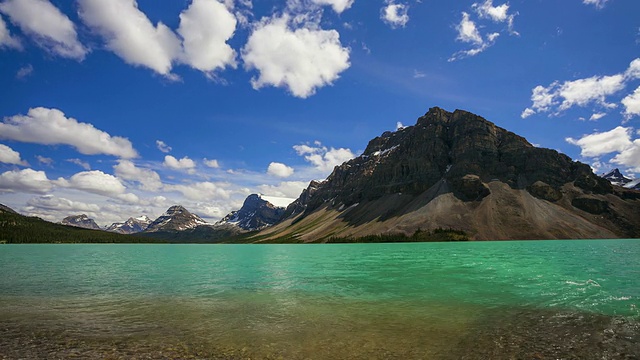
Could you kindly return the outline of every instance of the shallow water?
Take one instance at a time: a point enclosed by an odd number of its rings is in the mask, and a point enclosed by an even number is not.
[[[601,241],[559,241],[319,245],[2,245],[0,254],[0,358],[274,358],[299,359],[354,358],[440,359],[521,358],[632,359],[640,357],[640,240],[605,240]]]

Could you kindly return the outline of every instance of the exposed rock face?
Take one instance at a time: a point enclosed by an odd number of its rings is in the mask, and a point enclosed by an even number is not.
[[[277,207],[259,196],[261,195],[253,194],[246,198],[240,210],[231,212],[215,225],[232,224],[237,226],[244,230],[249,231],[259,230],[272,225],[279,221],[281,219],[285,209],[281,207]]]
[[[640,237],[640,197],[637,191],[613,187],[609,181],[593,174],[590,167],[553,150],[534,147],[525,139],[469,112],[457,110],[452,113],[433,107],[412,126],[386,133],[370,141],[363,155],[337,166],[325,181],[312,183],[299,198],[288,207],[281,223],[261,233],[262,238],[275,239],[279,236],[293,237],[305,241],[315,241],[333,236],[359,236],[372,234],[402,232],[409,234],[418,229],[451,228],[464,230],[474,239],[531,239]]]
[[[145,230],[153,221],[145,215],[136,218],[130,217],[126,222],[118,223],[114,223],[105,229],[107,231],[114,232],[124,234],[131,234],[140,232]]]
[[[168,209],[165,213],[152,222],[143,232],[179,231],[195,228],[200,225],[206,225],[207,223],[198,216],[189,212],[187,209],[179,205],[174,205]]]
[[[633,179],[625,177],[617,168],[607,173],[602,175],[603,178],[610,181],[612,185],[615,185],[630,189],[640,190],[640,179]]]
[[[533,147],[527,140],[476,115],[460,110],[451,113],[436,107],[418,120],[416,125],[404,128],[395,132],[387,132],[371,141],[362,155],[335,168],[326,181],[320,184],[313,197],[306,199],[300,198],[289,207],[305,208],[305,214],[312,212],[329,200],[342,203],[346,206],[380,198],[384,195],[398,193],[414,195],[421,194],[442,180],[456,197],[464,201],[477,201],[486,196],[488,189],[479,184],[498,179],[514,189],[524,189],[540,180],[556,192],[566,183],[576,181],[576,185],[587,191],[610,194],[611,188],[609,182],[594,175],[588,165],[573,161],[568,157],[553,150]],[[287,214],[294,212],[287,208]]]
[[[61,221],[61,224],[65,225],[78,227],[82,228],[99,230],[101,229],[95,222],[95,221],[84,214],[80,214],[82,215],[69,216],[65,218]]]

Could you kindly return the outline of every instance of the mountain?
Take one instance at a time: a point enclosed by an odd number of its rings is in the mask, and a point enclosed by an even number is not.
[[[61,224],[65,225],[78,227],[87,229],[102,230],[95,222],[95,221],[84,214],[80,214],[82,215],[77,215],[65,217],[61,222]]]
[[[234,225],[244,230],[249,231],[259,230],[271,226],[279,221],[284,213],[285,209],[281,207],[277,207],[265,200],[259,194],[252,194],[246,198],[240,210],[233,211],[217,223],[217,225],[228,224]]]
[[[626,177],[620,173],[619,169],[616,168],[608,173],[602,175],[603,178],[610,181],[613,185],[623,186],[628,183],[632,181],[632,179]]]
[[[131,234],[140,232],[145,230],[153,221],[145,215],[136,218],[130,217],[127,221],[120,223],[114,223],[105,229],[107,231],[114,232],[124,234]]]
[[[151,223],[144,231],[145,233],[171,231],[182,231],[195,228],[200,225],[206,225],[207,223],[198,216],[189,212],[189,211],[182,206],[178,205],[173,205],[166,212]]]
[[[617,168],[607,173],[602,175],[601,177],[609,181],[613,185],[620,186],[629,189],[640,190],[640,179],[634,179],[628,178],[621,174]]]
[[[286,210],[283,221],[254,237],[254,241],[272,241],[283,238],[300,242],[327,241],[334,237],[358,237],[381,234],[398,234],[411,235],[420,230],[453,229],[463,231],[474,240],[640,237],[640,192],[612,187],[609,181],[595,175],[588,165],[573,161],[569,157],[554,150],[535,147],[524,138],[497,126],[481,117],[462,110],[451,112],[435,107],[418,119],[416,125],[383,134],[370,141],[362,155],[336,167],[325,181],[312,183]]]
[[[5,243],[113,243],[166,242],[161,239],[155,239],[143,238],[132,235],[125,235],[90,229],[53,223],[41,219],[36,217],[30,217],[19,214],[12,210],[4,206],[0,206],[0,244]]]
[[[7,206],[0,204],[0,213],[4,212],[13,213],[15,214],[16,212],[12,209]]]

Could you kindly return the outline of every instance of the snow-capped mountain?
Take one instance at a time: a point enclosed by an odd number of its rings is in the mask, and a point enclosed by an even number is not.
[[[608,180],[614,185],[623,186],[633,181],[633,180],[622,175],[618,168],[617,168],[607,173],[600,176]]]
[[[623,187],[630,189],[639,190],[640,190],[640,179],[636,179],[626,183]]]
[[[145,215],[136,218],[130,217],[127,221],[118,223],[114,223],[105,229],[107,231],[114,232],[124,234],[131,234],[140,232],[145,230],[153,221]]]
[[[166,212],[151,223],[143,232],[180,231],[194,228],[200,225],[208,225],[208,223],[196,215],[191,213],[181,205],[173,205]]]
[[[64,225],[72,226],[89,229],[101,230],[101,228],[96,224],[94,220],[90,218],[84,214],[80,214],[82,215],[77,215],[65,217],[60,223]]]
[[[259,194],[252,194],[246,198],[240,210],[234,211],[215,224],[218,225],[229,224],[237,226],[244,230],[250,231],[259,230],[277,223],[281,219],[286,208],[281,207],[277,207],[261,197]]]

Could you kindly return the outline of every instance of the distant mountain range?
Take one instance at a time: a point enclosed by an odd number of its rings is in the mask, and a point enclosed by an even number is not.
[[[240,210],[232,212],[213,225],[177,204],[153,221],[144,216],[111,225],[105,230],[126,234],[136,234],[154,241],[185,242],[341,242],[457,240],[556,239],[640,237],[640,181],[624,177],[617,168],[601,177],[594,175],[590,167],[553,150],[535,147],[525,139],[494,124],[479,116],[460,110],[449,112],[436,107],[431,109],[413,125],[391,132],[386,132],[370,141],[363,154],[336,167],[325,181],[312,181],[299,197],[286,208],[276,207],[257,194],[249,195]],[[63,224],[94,229],[99,227],[84,214],[65,218]]]
[[[603,178],[609,180],[612,185],[620,186],[629,189],[640,190],[640,179],[634,179],[628,178],[621,174],[621,172],[617,168],[607,173],[602,175]]]

